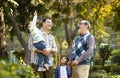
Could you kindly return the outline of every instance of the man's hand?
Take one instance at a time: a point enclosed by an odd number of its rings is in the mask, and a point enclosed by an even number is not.
[[[78,65],[79,62],[76,60],[75,59],[72,63],[72,65]]]
[[[53,54],[55,53],[55,49],[53,47],[51,50],[52,55]]]
[[[71,61],[68,61],[67,65],[70,66],[71,66],[72,61],[71,63]]]
[[[36,50],[35,53],[39,53],[37,54],[41,53],[46,56],[48,56],[52,53],[51,52],[50,50]]]

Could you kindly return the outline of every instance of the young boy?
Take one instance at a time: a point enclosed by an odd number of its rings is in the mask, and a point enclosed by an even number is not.
[[[68,60],[69,60],[67,56],[63,55],[60,59],[60,65],[57,66],[55,71],[54,78],[70,78],[71,74],[71,70],[70,69],[67,65]]]
[[[33,40],[33,44],[35,47],[36,48],[39,50],[48,50],[50,49],[46,48],[46,45],[42,35],[44,34],[36,27],[37,16],[37,12],[34,13],[33,21],[28,22],[26,26],[27,26],[27,28],[30,32]],[[39,66],[38,71],[46,71],[47,68],[48,71],[49,67],[49,58],[48,57],[40,53],[39,54],[39,60],[38,58],[39,61],[38,62]],[[42,64],[42,60],[43,56],[44,56],[44,60],[45,64],[44,67]],[[46,69],[44,68],[45,66],[46,68]]]

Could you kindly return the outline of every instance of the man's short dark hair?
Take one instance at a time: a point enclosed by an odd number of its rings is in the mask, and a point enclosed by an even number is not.
[[[44,21],[45,23],[47,19],[50,19],[51,21],[51,18],[47,17],[42,19],[42,24]]]

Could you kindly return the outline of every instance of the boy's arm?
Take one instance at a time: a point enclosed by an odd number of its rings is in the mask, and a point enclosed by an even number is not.
[[[35,10],[34,15],[32,22],[32,26],[36,26],[37,18],[37,12]]]

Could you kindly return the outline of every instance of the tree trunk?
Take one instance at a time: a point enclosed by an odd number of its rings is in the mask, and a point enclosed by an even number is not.
[[[24,39],[23,38],[20,30],[19,29],[19,28],[15,19],[13,16],[9,16],[9,18],[13,26],[14,32],[15,32],[17,37],[20,42],[21,45],[23,46],[25,54],[24,60],[26,64],[30,64],[30,51],[27,46],[28,46]]]
[[[71,37],[71,32],[69,30],[67,23],[65,23],[65,28],[66,40],[68,44],[68,49],[67,47],[66,54],[69,56],[71,53],[72,45],[72,41],[73,41]]]
[[[6,30],[4,20],[4,15],[2,11],[0,11],[0,58],[4,58],[4,59],[8,58],[7,49],[6,44],[7,46],[6,41]]]
[[[103,58],[102,61],[102,62],[101,66],[102,70],[105,64],[105,60]]]
[[[65,28],[66,40],[68,44],[68,49],[67,47],[66,53],[69,57],[70,56],[72,51],[73,39],[75,38],[78,28],[77,30],[77,25],[76,28],[73,30],[71,30],[73,25],[72,24],[72,23],[69,25],[72,27],[69,28],[66,22],[65,24]],[[71,21],[69,22],[73,22],[74,21]],[[68,19],[67,18],[67,20],[68,20]]]
[[[62,38],[58,37],[59,46],[60,52],[60,57],[62,54],[63,48],[62,43],[64,40]]]

